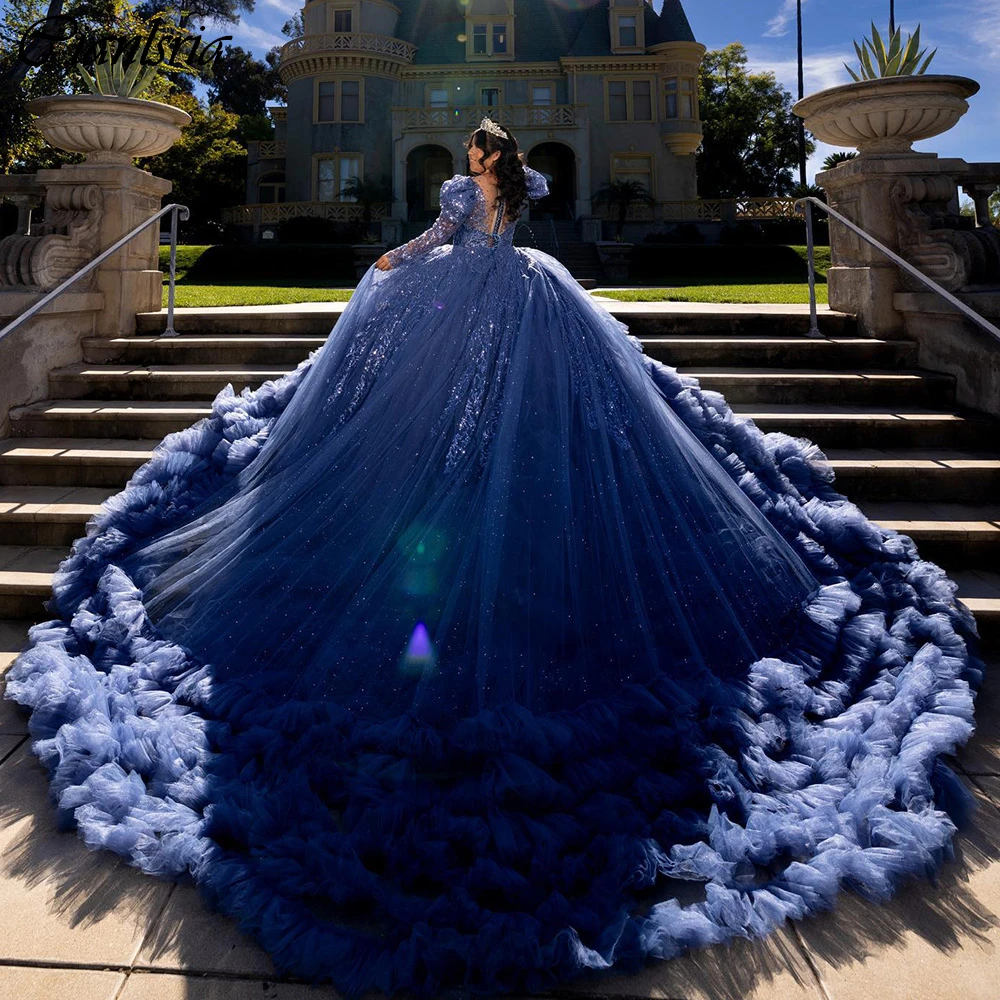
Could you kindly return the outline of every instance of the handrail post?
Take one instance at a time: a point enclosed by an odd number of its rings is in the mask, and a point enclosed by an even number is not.
[[[812,207],[810,200],[805,202],[805,219],[806,225],[809,291],[810,305],[810,328],[807,335],[811,338],[822,338],[823,334],[819,330],[818,322],[816,292],[815,249]]]
[[[822,201],[812,196],[796,199],[795,205],[798,212],[800,205],[805,205],[802,211],[808,214],[809,206],[814,204],[829,216],[835,219],[870,245],[877,249],[899,267],[941,297],[963,315],[984,330],[1000,343],[1000,329],[975,311],[942,286],[925,275],[913,265],[840,213]]]
[[[184,220],[188,220],[190,213],[186,206],[173,204],[164,207],[117,240],[87,264],[47,293],[39,300],[0,330],[0,341],[37,314],[69,287],[96,268],[105,260],[124,246],[138,234],[170,212],[181,212]],[[176,241],[176,213],[172,225],[172,241]],[[172,252],[171,270],[173,273],[175,261]]]
[[[173,325],[175,293],[177,233],[178,223],[178,206],[174,205],[171,213],[168,300],[167,321],[163,336],[172,337],[177,335]]]

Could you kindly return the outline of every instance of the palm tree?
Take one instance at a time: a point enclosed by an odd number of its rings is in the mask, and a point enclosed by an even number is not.
[[[824,160],[822,164],[822,170],[828,170],[833,169],[840,164],[857,158],[858,152],[848,152],[840,151],[829,155]]]
[[[361,178],[357,176],[351,177],[346,183],[339,196],[350,199],[362,206],[362,220],[366,234],[370,232],[374,205],[392,200],[391,178],[387,175],[382,175],[377,181],[369,177]]]
[[[605,184],[596,192],[592,196],[592,201],[597,204],[605,204],[617,207],[617,216],[616,239],[621,239],[628,212],[633,203],[641,203],[651,205],[656,204],[646,185],[639,181],[618,179]]]

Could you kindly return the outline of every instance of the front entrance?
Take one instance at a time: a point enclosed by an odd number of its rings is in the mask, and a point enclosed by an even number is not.
[[[411,151],[407,158],[406,175],[406,193],[408,212],[408,222],[423,222],[437,218],[440,206],[440,190],[443,183],[454,175],[453,159],[451,153],[442,146],[428,144],[420,146]]]
[[[577,196],[576,189],[576,156],[572,148],[560,142],[546,142],[534,147],[529,153],[527,160],[529,166],[546,176],[551,193],[545,198],[531,205],[530,220],[572,220],[575,216],[574,207]]]

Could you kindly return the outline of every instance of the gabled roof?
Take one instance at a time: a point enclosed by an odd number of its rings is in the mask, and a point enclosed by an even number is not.
[[[551,0],[515,0],[515,52],[518,61],[554,62],[564,55],[588,56],[611,54],[608,30],[608,0],[580,0],[570,8]],[[397,36],[417,46],[416,64],[452,64],[465,62],[466,43],[458,37],[465,33],[465,6],[458,0],[396,0],[402,10],[397,30]],[[647,46],[667,41],[694,41],[694,36],[679,0],[664,0],[663,12],[658,16],[650,4],[644,11]]]

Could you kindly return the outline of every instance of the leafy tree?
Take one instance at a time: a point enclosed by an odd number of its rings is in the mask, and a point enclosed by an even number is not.
[[[243,203],[246,189],[246,149],[239,139],[240,117],[215,103],[205,107],[193,96],[179,91],[166,96],[167,101],[191,114],[192,122],[183,129],[177,142],[167,152],[139,161],[140,165],[154,174],[172,181],[173,189],[168,198],[172,201],[187,205],[191,211],[191,221],[181,224],[187,239],[216,239],[221,233],[220,208]]]
[[[597,204],[605,204],[617,210],[616,238],[622,236],[629,209],[633,203],[655,204],[655,200],[645,185],[640,181],[618,179],[603,185],[592,197],[592,201]]]
[[[264,114],[267,101],[274,99],[286,100],[287,91],[276,69],[276,58],[269,51],[265,62],[255,58],[253,54],[238,46],[226,46],[211,66],[211,75],[207,77],[210,103],[220,105],[226,110],[242,116]]]
[[[59,93],[86,92],[77,68],[80,52],[75,43],[91,40],[134,42],[150,33],[151,23],[137,15],[129,0],[21,0],[16,4],[5,4],[0,22],[0,172],[29,171],[81,160],[80,155],[61,152],[48,147],[32,124],[32,116],[24,105],[31,98]],[[25,48],[26,59],[22,58],[21,41],[32,25],[46,17],[71,19],[76,30],[71,39],[45,38],[36,30]],[[159,74],[142,96],[154,98],[169,90],[185,86],[183,74],[193,71],[182,55],[175,62],[162,64],[164,72],[176,77],[176,83]],[[161,33],[168,33],[175,23],[166,18]]]
[[[702,197],[778,196],[788,193],[794,186],[794,171],[798,163],[798,120],[792,113],[793,97],[780,84],[772,72],[750,73],[745,46],[733,42],[725,48],[708,52],[702,64],[700,80],[700,100],[704,137],[697,159],[700,192]],[[810,155],[815,149],[815,143],[807,136],[806,152]]]
[[[237,23],[240,19],[241,13],[253,13],[255,6],[255,0],[143,0],[136,9],[139,15],[145,17],[166,11],[176,11],[180,9],[187,12],[190,18],[189,29],[200,30],[202,21],[213,20],[229,23]]]

